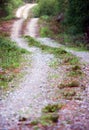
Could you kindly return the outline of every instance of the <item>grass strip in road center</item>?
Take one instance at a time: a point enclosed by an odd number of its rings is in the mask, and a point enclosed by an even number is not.
[[[52,47],[42,44],[41,43],[37,41],[33,38],[29,36],[25,36],[25,38],[28,42],[30,47],[31,46],[35,46],[39,48],[43,51],[48,53],[53,54],[57,57],[63,59],[64,63],[67,64],[73,65],[78,64],[79,64],[79,59],[75,56],[72,54],[68,52],[64,49],[60,47],[61,48],[57,47],[59,48],[55,47]]]

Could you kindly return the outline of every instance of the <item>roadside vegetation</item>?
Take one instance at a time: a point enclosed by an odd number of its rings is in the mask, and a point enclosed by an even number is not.
[[[56,0],[56,3],[55,0],[43,0],[45,1],[39,0],[38,2],[38,6],[34,7],[34,8],[33,12],[35,17],[40,17],[39,25],[40,27],[40,33],[42,37],[51,37],[59,41],[59,42],[68,46],[74,47],[78,46],[77,47],[87,50],[85,49],[89,49],[89,44],[88,46],[89,40],[89,28],[88,30],[89,24],[89,18],[88,13],[89,13],[88,9],[89,5],[89,3],[87,0],[85,3],[81,0],[79,1],[71,0],[73,1],[65,0]]]
[[[8,38],[2,37],[0,37],[0,88],[5,88],[3,87],[7,88],[8,82],[10,82],[13,78],[15,74],[13,73],[15,69],[19,68],[20,66],[20,64],[22,60],[22,55],[27,52],[23,49],[20,49],[20,48],[16,46],[17,45]]]
[[[31,123],[32,126],[35,126],[33,127],[34,129],[37,128],[39,129],[39,127],[40,129],[39,124],[43,126],[41,127],[48,126],[54,124],[56,124],[58,122],[59,114],[58,116],[58,111],[61,110],[64,105],[63,103],[58,103],[60,104],[49,104],[43,108],[41,117],[36,120],[33,120]]]
[[[4,1],[0,0],[0,1],[0,14],[1,20],[8,20],[14,18],[14,10],[23,3],[22,0],[17,0],[19,1],[13,0],[7,0],[9,1],[5,0]]]
[[[50,47],[46,45],[40,43],[31,37],[29,36],[25,36],[25,40],[26,38],[29,44],[29,46],[35,46],[39,48],[44,52],[47,53],[54,54],[56,62],[53,61],[49,66],[52,67],[52,68],[57,70],[59,66],[62,67],[60,66],[65,66],[66,70],[65,71],[65,77],[61,83],[61,84],[58,85],[59,91],[60,89],[61,95],[64,97],[62,98],[71,99],[77,98],[81,99],[80,96],[81,98],[80,94],[81,96],[80,91],[81,91],[85,89],[85,85],[84,87],[82,80],[83,82],[83,78],[84,74],[82,70],[82,65],[77,57],[66,51],[64,50],[66,49],[64,49],[60,47],[61,48],[56,48]],[[61,60],[58,60],[59,59]],[[57,77],[58,79],[58,76]]]

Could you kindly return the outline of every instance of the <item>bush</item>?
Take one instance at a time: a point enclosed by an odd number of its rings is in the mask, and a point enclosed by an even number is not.
[[[58,4],[59,6],[58,1],[52,0],[42,0],[44,1],[40,0],[39,0],[38,4],[39,5],[35,7],[33,13],[34,11],[35,16],[41,16],[46,15],[50,16],[54,15],[58,13]]]
[[[89,6],[89,1],[85,0],[85,2],[82,0],[77,1],[79,0],[69,0],[68,7],[67,18],[68,22],[67,20],[69,27],[72,27],[70,28],[69,29],[70,33],[74,34],[84,32],[85,30],[89,25],[89,16],[86,14],[89,14],[89,8],[88,10]]]
[[[3,13],[4,12],[6,16],[11,15],[13,14],[13,10],[19,6],[21,3],[22,5],[22,0],[17,0],[19,1],[13,0],[7,0],[9,1],[5,0],[0,2],[0,7],[2,11],[3,9]],[[2,15],[1,14],[1,16],[2,16]]]

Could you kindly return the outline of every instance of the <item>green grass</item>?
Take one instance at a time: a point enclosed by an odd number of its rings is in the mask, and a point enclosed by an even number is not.
[[[51,54],[54,54],[56,57],[64,59],[64,61],[63,59],[64,64],[69,64],[74,65],[79,63],[79,59],[75,56],[65,50],[66,49],[60,48],[50,47],[46,45],[44,45],[37,41],[31,37],[29,36],[25,36],[25,37],[27,40],[29,44],[29,46],[35,46],[41,49],[42,51],[47,52]]]
[[[81,77],[85,74],[80,70],[78,71],[70,71],[68,74],[68,76],[73,77],[80,77],[81,75]]]
[[[50,79],[58,79],[59,78],[59,74],[58,74],[54,73],[56,74],[51,74],[47,77]]]
[[[43,126],[48,126],[54,123],[57,123],[58,121],[59,116],[58,111],[65,105],[61,103],[57,104],[49,104],[43,108],[41,117],[37,118],[37,119],[32,121],[31,124],[31,125],[36,126],[39,124],[41,124]]]
[[[22,60],[22,55],[27,52],[25,51],[27,50],[21,49],[20,48],[16,46],[17,45],[8,38],[2,37],[0,37],[0,70],[1,68],[0,77],[0,87],[2,88],[6,88],[6,87],[8,83],[9,82],[13,79],[14,75],[9,73],[11,72],[6,70],[10,70],[20,67],[20,64]]]
[[[35,46],[39,48],[44,52],[52,54],[55,54],[53,55],[57,58],[60,58],[61,62],[61,64],[60,62],[59,64],[57,60],[52,61],[49,65],[51,67],[56,68],[60,65],[58,64],[67,65],[71,65],[70,68],[69,73],[68,71],[68,76],[75,77],[73,76],[77,76],[77,77],[83,74],[82,70],[81,69],[81,65],[79,59],[79,58],[68,52],[64,49],[62,48],[48,47],[50,46],[44,45],[42,44],[31,37],[29,36],[25,36],[25,37],[27,40],[29,44],[29,46]]]
[[[26,52],[24,49],[20,49],[19,46],[18,48],[14,42],[10,41],[10,39],[2,37],[0,37],[0,67],[4,69],[12,68],[16,68],[19,67],[21,58],[21,55]]]
[[[48,104],[45,108],[44,107],[42,111],[46,113],[51,113],[56,112],[63,107],[63,104],[59,103],[61,104]]]
[[[55,69],[58,68],[59,64],[60,64],[58,60],[59,59],[53,59],[49,64],[49,66]]]
[[[17,18],[16,17],[12,15],[8,15],[8,16],[1,18],[0,21],[5,21],[13,19]]]
[[[74,98],[75,95],[76,97],[76,91],[72,89],[73,90],[64,90],[63,93],[62,93],[65,99],[69,99],[70,100]]]
[[[51,54],[53,54],[57,57],[60,57],[64,55],[68,54],[68,52],[61,48],[55,48],[57,47],[52,48],[54,47],[50,47],[46,45],[44,45],[42,44],[31,37],[29,36],[25,36],[25,40],[26,38],[29,44],[29,46],[35,46],[41,49],[42,51],[47,52]]]
[[[50,31],[48,27],[42,27],[40,30],[40,36],[43,37],[49,37],[53,34],[50,34],[53,32]]]
[[[72,77],[70,76],[74,77],[75,75],[75,77],[79,76],[83,76],[84,74],[82,70],[81,66],[78,61],[75,65],[73,64],[70,68],[70,72],[69,70],[68,76]]]
[[[64,57],[64,61],[62,61],[66,64],[75,65],[79,64],[79,58],[75,56],[70,53],[67,53]]]
[[[84,36],[82,35],[72,35],[65,33],[61,33],[57,35],[58,40],[59,39],[62,39],[62,44],[64,44],[65,45],[64,50],[65,48],[66,46],[66,49],[70,50],[81,51],[89,51],[89,50],[83,40]],[[61,43],[61,40],[58,41]]]

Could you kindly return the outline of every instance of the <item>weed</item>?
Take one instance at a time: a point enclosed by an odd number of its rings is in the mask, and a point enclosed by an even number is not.
[[[51,122],[49,118],[49,121],[46,117],[45,119],[41,119],[40,124],[44,126],[50,126],[48,125],[52,124],[52,120]]]
[[[70,53],[67,53],[64,58],[64,63],[72,65],[75,65],[79,63],[79,58],[78,58]]]
[[[83,74],[82,69],[81,71],[81,67],[82,66],[78,65],[78,62],[77,65],[73,65],[71,68],[69,73],[67,74],[70,76],[79,76]]]
[[[68,88],[69,87],[70,88],[75,87],[79,87],[80,85],[78,81],[74,80],[68,83],[62,83],[58,86],[60,89],[64,88]]]
[[[68,76],[73,76],[71,77],[75,76],[79,76],[83,74],[84,73],[80,70],[76,71],[70,71],[68,74]]]
[[[43,112],[47,113],[51,112],[55,112],[62,108],[63,106],[63,104],[59,103],[61,104],[52,104],[54,105],[48,104],[44,109],[43,107]]]
[[[59,61],[56,59],[55,59],[49,63],[49,66],[53,68],[57,68],[59,65]]]
[[[40,128],[38,126],[34,126],[34,130],[39,130]]]
[[[64,90],[62,94],[63,94],[63,96],[67,99],[72,99],[76,94],[75,90]]]
[[[43,125],[44,126],[48,126],[48,125],[53,123],[57,123],[59,116],[58,114],[54,113],[46,113],[48,114],[44,114],[37,120],[35,120],[30,123],[31,125],[36,126],[39,124]]]
[[[40,29],[40,33],[41,37],[49,37],[53,34],[50,33],[52,33],[49,29],[48,27],[43,27]]]
[[[31,125],[36,125],[40,124],[44,126],[47,126],[53,123],[57,123],[58,121],[59,115],[58,114],[58,110],[62,108],[63,106],[63,104],[61,103],[59,104],[49,104],[44,108],[43,108],[42,112],[42,116],[38,118],[38,119],[31,122]]]
[[[78,63],[79,61],[80,60],[76,57],[74,57],[68,62],[73,65]]]
[[[41,120],[45,122],[45,121],[48,122],[46,121],[51,122],[49,121],[53,122],[57,122],[59,117],[58,114],[52,113],[54,114],[50,114],[44,115],[41,117]]]
[[[79,65],[76,65],[72,66],[71,70],[75,71],[80,70],[81,70],[81,67]]]
[[[51,75],[50,73],[49,78],[50,79],[58,79],[59,78],[59,74],[53,74]]]
[[[31,123],[31,125],[36,125],[40,122],[37,120],[33,120]]]

